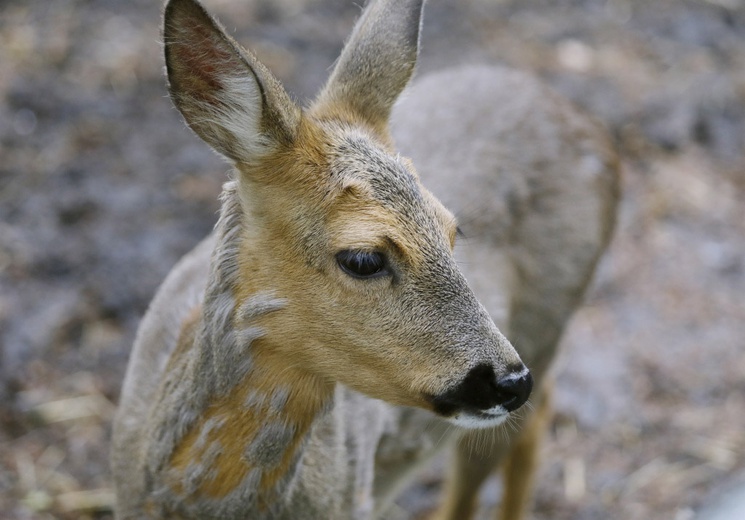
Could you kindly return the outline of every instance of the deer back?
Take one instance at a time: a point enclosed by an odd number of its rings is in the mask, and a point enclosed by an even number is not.
[[[417,164],[424,184],[456,215],[463,235],[455,252],[460,265],[474,291],[503,331],[508,335],[535,376],[540,379],[554,355],[555,342],[569,316],[578,305],[597,262],[612,235],[619,188],[618,160],[605,130],[597,122],[530,75],[502,67],[466,66],[430,74],[415,82],[393,111],[392,127],[397,146]]]

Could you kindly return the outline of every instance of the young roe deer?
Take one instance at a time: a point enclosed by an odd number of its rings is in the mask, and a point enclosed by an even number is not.
[[[380,518],[417,467],[448,444],[456,447],[447,497],[437,516],[461,520],[471,515],[479,485],[501,462],[506,472],[502,519],[520,519],[526,506],[536,446],[549,413],[546,373],[564,325],[578,303],[613,227],[617,190],[616,160],[603,131],[561,99],[524,75],[497,68],[461,68],[433,74],[414,85],[394,109],[394,103],[412,75],[418,50],[422,0],[377,0],[366,8],[321,94],[308,109],[298,108],[266,68],[224,32],[195,0],[171,0],[165,8],[164,39],[170,95],[191,129],[235,166],[232,180],[224,185],[221,214],[215,232],[181,260],[162,285],[140,327],[126,376],[114,429],[112,460],[119,518],[321,519]],[[534,411],[515,413],[528,399],[535,379]],[[458,239],[456,219],[446,207],[468,217],[460,225],[467,240]],[[465,277],[453,254],[456,240],[467,245],[460,251]],[[518,428],[483,434],[512,418]],[[423,187],[413,163],[445,204]],[[470,453],[470,436],[489,449]]]

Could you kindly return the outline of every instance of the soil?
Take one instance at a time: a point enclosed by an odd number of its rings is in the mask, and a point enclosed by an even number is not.
[[[745,17],[743,0],[430,0],[426,12],[419,74],[464,62],[504,63],[533,73],[607,124],[623,157],[623,202],[616,236],[583,306],[568,328],[556,368],[556,416],[544,445],[534,507],[535,519],[691,519],[721,491],[739,481],[745,467]],[[217,197],[228,167],[185,128],[166,96],[159,39],[160,3],[147,0],[27,0],[23,2],[0,1],[0,461],[0,517],[23,519],[111,518],[112,491],[107,459],[111,421],[134,332],[157,286],[176,261],[213,227],[216,219]],[[249,45],[300,101],[310,100],[324,80],[361,8],[353,2],[324,0],[204,0],[243,44]],[[435,507],[442,478],[442,460],[398,501],[397,517],[422,518]],[[479,518],[491,518],[500,497],[496,479],[485,488]]]

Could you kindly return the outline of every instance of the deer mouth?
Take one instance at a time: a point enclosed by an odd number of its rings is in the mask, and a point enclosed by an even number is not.
[[[465,428],[486,428],[499,425],[526,402],[532,390],[534,380],[527,368],[521,364],[512,368],[506,375],[498,377],[493,367],[487,364],[480,364],[470,370],[464,379],[454,387],[429,399],[434,411],[452,423]]]
[[[448,422],[465,429],[480,429],[496,427],[504,423],[510,416],[510,412],[502,410],[493,413],[485,411],[477,412],[461,412],[447,418]]]

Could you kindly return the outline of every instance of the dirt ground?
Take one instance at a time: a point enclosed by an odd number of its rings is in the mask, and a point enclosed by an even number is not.
[[[624,159],[624,196],[617,234],[585,303],[567,332],[557,367],[557,414],[544,447],[534,512],[535,519],[693,519],[701,508],[742,478],[745,460],[745,4],[742,0],[430,0],[426,11],[420,74],[461,62],[505,63],[534,73],[607,124]],[[228,167],[187,131],[165,95],[159,34],[159,2],[142,0],[0,0],[0,518],[111,518],[112,489],[107,459],[111,419],[136,326],[157,286],[176,260],[210,230],[216,219],[217,197]],[[309,100],[322,83],[360,8],[347,0],[203,0],[280,77],[299,100]],[[433,467],[398,503],[401,518],[420,518],[435,506],[442,475]],[[496,480],[484,489],[481,518],[490,518],[500,496]]]

